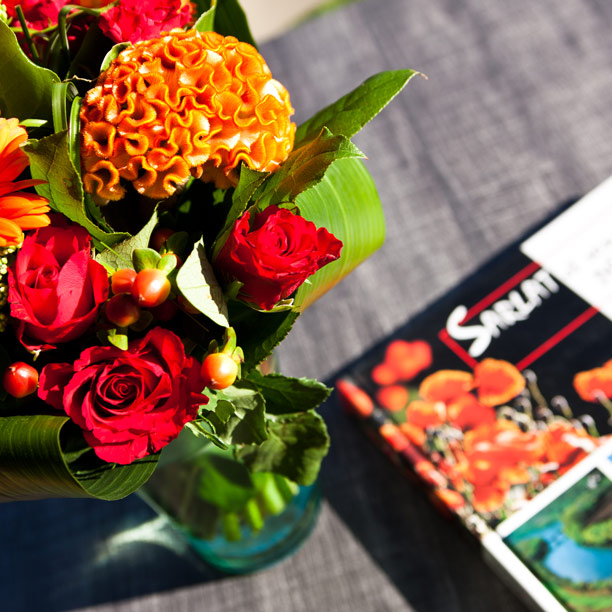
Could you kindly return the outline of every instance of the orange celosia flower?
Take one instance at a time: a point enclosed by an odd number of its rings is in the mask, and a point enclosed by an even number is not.
[[[474,376],[475,382],[474,386],[478,388],[478,398],[481,403],[490,406],[499,406],[509,401],[518,395],[525,387],[525,379],[514,365],[506,361],[489,358],[485,359],[474,368]]]
[[[598,401],[598,395],[601,394],[607,398],[612,398],[612,369],[608,364],[611,362],[607,362],[604,366],[581,372],[575,375],[573,383],[577,393],[583,401],[594,402]]]
[[[0,118],[0,247],[18,246],[23,241],[23,231],[49,225],[50,221],[46,213],[50,210],[47,199],[35,194],[19,191],[44,182],[30,179],[14,181],[29,164],[27,156],[19,147],[27,138],[27,132],[19,124],[19,120],[14,118],[8,119]]]
[[[420,386],[419,391],[420,396],[427,401],[434,402],[441,401],[447,403],[471,389],[473,385],[473,378],[471,373],[457,370],[440,370],[424,378]]]
[[[121,52],[86,95],[81,112],[82,128],[81,133],[84,188],[101,202],[121,199],[125,194],[124,182],[129,181],[139,193],[152,198],[163,199],[169,197],[192,175],[205,181],[214,181],[219,188],[236,184],[238,166],[242,160],[251,168],[261,171],[275,171],[286,158],[293,146],[295,126],[289,119],[293,112],[287,90],[271,77],[270,70],[255,48],[230,36],[224,37],[217,33],[175,30],[163,37],[137,43]]]

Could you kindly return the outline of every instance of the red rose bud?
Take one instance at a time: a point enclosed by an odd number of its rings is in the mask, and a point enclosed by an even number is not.
[[[22,398],[34,393],[38,385],[39,376],[37,370],[30,365],[23,362],[15,362],[5,370],[3,378],[3,386],[5,391],[12,396],[16,398]]]
[[[287,210],[271,205],[255,216],[250,227],[250,212],[245,213],[237,220],[230,235],[218,255],[214,263],[216,270],[229,282],[235,279],[243,283],[238,297],[265,310],[271,310],[277,302],[291,295],[307,278],[325,265],[339,258],[343,244],[324,228],[319,228],[302,217]]]
[[[119,269],[111,276],[111,290],[113,294],[130,293],[137,274],[136,270],[130,269]]]
[[[44,350],[55,348],[56,344],[73,340],[87,331],[95,321],[99,308],[107,300],[109,289],[108,277],[105,268],[90,257],[91,239],[86,229],[76,225],[70,225],[61,217],[55,216],[51,226],[39,229],[27,236],[8,274],[10,314],[17,322],[17,337],[26,348],[33,350]]]
[[[196,359],[186,356],[182,341],[170,331],[162,328],[153,328],[144,338],[131,341],[126,351],[113,346],[96,346],[85,349],[74,363],[56,363],[45,366],[41,372],[38,396],[52,406],[65,412],[83,431],[83,435],[98,457],[105,461],[127,464],[158,451],[176,438],[186,423],[196,418],[199,406],[207,403],[207,398],[201,394],[204,386],[200,373],[200,364]]]
[[[144,307],[151,308],[161,305],[169,296],[171,289],[171,285],[165,273],[159,269],[147,268],[138,273],[131,289],[131,294],[140,306]]]

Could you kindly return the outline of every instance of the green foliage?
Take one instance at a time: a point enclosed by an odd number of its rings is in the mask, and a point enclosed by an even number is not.
[[[403,88],[409,80],[419,73],[412,70],[398,70],[379,73],[369,78],[358,87],[335,102],[317,113],[298,127],[295,140],[296,147],[317,137],[324,126],[334,134],[339,134],[349,138],[354,135],[383,109]]]
[[[228,313],[223,292],[215,276],[214,271],[207,257],[203,239],[195,244],[190,255],[178,271],[176,279],[176,283],[179,290],[188,301],[203,314],[222,327],[229,327]]]
[[[127,466],[106,463],[96,459],[91,450],[68,453],[68,440],[79,439],[80,432],[72,427],[67,416],[43,414],[32,415],[23,414],[12,416],[3,416],[0,425],[0,501],[7,501],[56,497],[94,497],[107,500],[121,499],[139,488],[152,475],[158,457],[152,456]],[[70,464],[66,460],[71,455],[78,456],[77,460]]]
[[[247,445],[237,450],[237,455],[252,471],[275,472],[299,484],[308,485],[315,481],[319,471],[321,462],[329,449],[329,437],[323,419],[313,410],[291,414],[270,416],[267,420],[268,439],[259,445]]]
[[[128,237],[129,234],[108,232],[96,225],[89,217],[86,211],[82,184],[80,176],[73,164],[70,157],[68,131],[65,130],[38,140],[30,140],[23,148],[30,160],[30,170],[33,178],[47,181],[43,184],[39,185],[35,188],[39,194],[49,199],[51,207],[85,228],[95,240],[110,246]]]
[[[52,120],[52,89],[54,83],[59,83],[59,77],[52,71],[38,66],[28,59],[22,51],[15,35],[5,23],[0,20],[0,83],[5,84],[0,90],[0,116],[7,118],[16,117],[20,119],[39,119]],[[20,86],[27,83],[28,87]]]

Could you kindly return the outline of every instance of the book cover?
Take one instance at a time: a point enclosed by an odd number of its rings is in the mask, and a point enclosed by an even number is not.
[[[363,357],[336,384],[341,401],[374,440],[399,465],[427,484],[435,501],[481,540],[486,556],[520,587],[534,608],[551,612],[612,611],[612,228],[612,177],[525,239],[510,247]]]

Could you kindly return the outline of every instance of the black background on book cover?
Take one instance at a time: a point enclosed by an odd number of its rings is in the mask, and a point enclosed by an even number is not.
[[[415,67],[430,77],[416,80],[356,139],[375,178],[388,222],[386,243],[377,254],[305,313],[279,352],[283,372],[332,380],[338,372],[567,200],[593,188],[612,172],[612,4],[607,0],[364,0],[312,21],[261,47],[275,77],[289,88],[298,123],[354,87],[375,71]],[[134,496],[115,504],[77,499],[0,505],[0,608],[9,612],[86,610],[90,612],[411,612],[524,612],[525,608],[451,525],[443,521],[420,490],[410,484],[330,401],[323,409],[333,441],[321,478],[326,499],[317,527],[301,551],[278,566],[248,577],[223,578],[205,570],[163,541],[140,533],[113,549],[111,537],[152,518],[152,513]]]

